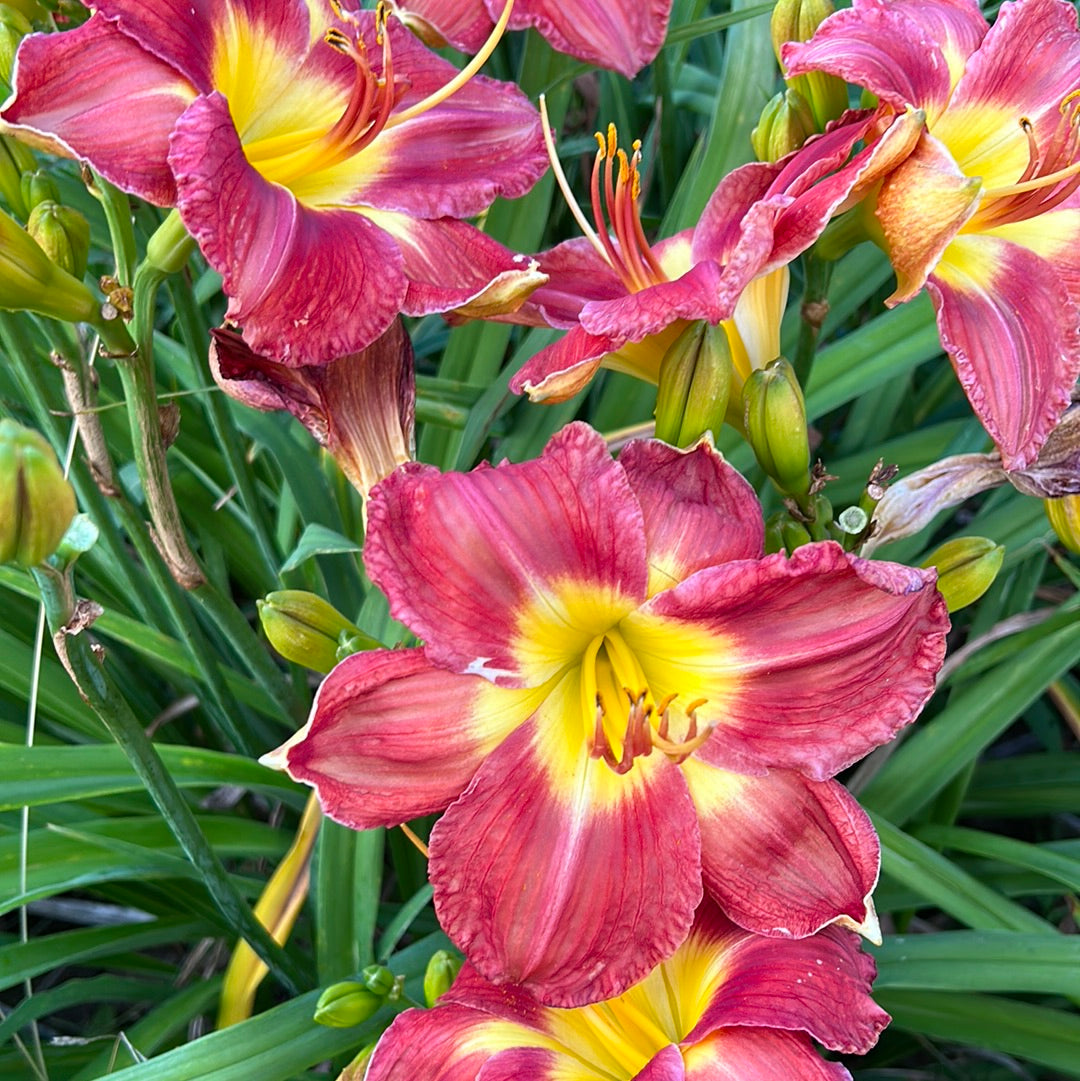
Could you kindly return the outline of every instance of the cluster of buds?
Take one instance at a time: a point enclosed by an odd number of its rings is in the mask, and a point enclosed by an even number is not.
[[[774,49],[787,88],[772,98],[764,108],[758,125],[750,135],[756,157],[761,161],[774,162],[802,146],[811,135],[822,131],[829,122],[839,117],[848,107],[848,92],[844,80],[817,71],[788,78],[781,57],[781,46],[790,41],[807,42],[819,26],[834,10],[831,0],[781,0],[775,6],[771,20],[771,35]]]
[[[326,988],[318,998],[313,1018],[316,1023],[329,1027],[345,1028],[357,1025],[368,1019],[388,1001],[394,1001],[401,996],[401,981],[383,965],[369,965],[362,970],[358,980],[341,981]]]

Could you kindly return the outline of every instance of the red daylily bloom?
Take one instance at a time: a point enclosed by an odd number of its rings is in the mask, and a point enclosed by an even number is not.
[[[739,930],[706,901],[700,908],[689,936],[673,955],[621,996],[575,1009],[544,1008],[520,989],[492,986],[467,963],[452,987],[431,1010],[409,1010],[395,1020],[376,1047],[366,1073],[366,1081],[565,1081],[569,1078],[614,1081],[760,1081],[790,1078],[802,1081],[850,1081],[850,1074],[840,1065],[823,1061],[814,1051],[808,1035],[834,1050],[859,1053],[869,1050],[890,1018],[868,997],[875,970],[872,960],[859,952],[857,936],[834,927],[797,942],[768,939]]]
[[[287,410],[300,420],[320,445],[334,457],[352,484],[366,499],[373,485],[414,456],[415,382],[412,346],[399,318],[377,341],[360,352],[317,366],[290,367],[255,354],[233,330],[213,329],[209,363],[216,382],[227,394],[246,405],[263,411]]]
[[[395,472],[372,491],[364,556],[368,572],[390,599],[391,612],[425,642],[423,648],[355,654],[323,682],[308,725],[266,760],[316,788],[328,815],[357,829],[388,825],[447,808],[431,834],[429,867],[440,922],[487,980],[524,985],[545,1004],[577,1005],[621,994],[683,942],[704,887],[741,927],[777,937],[804,937],[837,920],[871,929],[879,849],[869,819],[833,776],[913,719],[932,692],[948,621],[931,572],[854,559],[832,543],[807,545],[792,556],[763,556],[763,515],[750,487],[707,443],[684,453],[658,441],[632,442],[614,462],[600,436],[581,423],[557,433],[539,460],[448,475],[414,462]]]
[[[19,48],[14,75],[15,92],[2,111],[7,131],[63,154],[84,158],[116,185],[160,205],[175,206],[211,265],[221,273],[230,303],[227,315],[256,352],[291,365],[317,364],[362,349],[381,335],[399,312],[421,314],[478,305],[495,284],[505,311],[541,281],[531,264],[457,219],[479,214],[497,196],[516,197],[527,191],[546,167],[537,113],[516,87],[477,76],[444,100],[459,72],[421,45],[402,27],[373,12],[347,12],[330,0],[163,0],[97,0],[91,19],[72,31],[27,37]]]
[[[672,0],[579,0],[572,4],[551,0],[516,0],[509,22],[510,29],[536,28],[556,50],[631,78],[655,58],[665,38]],[[395,0],[392,7],[428,43],[442,41],[471,54],[481,47],[503,7],[501,0]]]
[[[784,45],[783,60],[791,74],[823,70],[864,86],[895,110],[922,109],[927,127],[910,157],[889,174],[866,206],[876,214],[875,230],[892,261],[899,281],[890,303],[905,302],[926,286],[934,303],[942,341],[977,416],[1001,451],[1006,468],[1019,469],[1031,463],[1069,401],[1080,366],[1080,42],[1075,8],[1062,0],[1021,0],[1003,5],[995,25],[989,29],[975,0],[855,0],[854,7],[827,18],[809,43]]]
[[[509,384],[534,400],[562,401],[581,389],[602,365],[656,383],[663,354],[690,321],[724,323],[738,376],[745,379],[752,367],[761,367],[778,355],[778,322],[787,293],[787,264],[815,241],[837,209],[908,154],[921,128],[917,116],[898,118],[881,136],[848,160],[854,146],[880,128],[876,113],[852,113],[777,163],[751,163],[730,173],[715,190],[696,227],[650,245],[646,239],[637,212],[639,150],[636,143],[631,156],[618,149],[614,126],[601,138],[592,177],[591,200],[596,229],[587,223],[562,185],[587,239],[570,241],[536,257],[549,280],[512,319],[570,329],[568,334],[530,359]]]

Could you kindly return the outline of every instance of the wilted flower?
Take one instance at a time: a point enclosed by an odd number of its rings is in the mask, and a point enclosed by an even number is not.
[[[1080,367],[1080,238],[1080,36],[1075,8],[1064,0],[1021,0],[1003,5],[994,26],[989,28],[975,0],[855,0],[854,7],[827,18],[809,44],[787,44],[782,54],[790,72],[827,71],[864,86],[897,111],[917,109],[926,115],[926,129],[909,158],[887,175],[867,206],[877,217],[871,226],[891,258],[899,283],[888,303],[906,302],[926,286],[935,305],[941,339],[977,416],[998,446],[1007,470],[1030,465],[1066,406]]]
[[[875,964],[859,952],[855,935],[834,927],[798,942],[772,940],[740,931],[707,902],[700,909],[690,935],[674,954],[619,997],[575,1009],[545,1008],[520,989],[493,986],[468,965],[433,1010],[409,1010],[394,1021],[372,1054],[367,1081],[560,1081],[593,1078],[614,1081],[771,1081],[782,1078],[804,1081],[850,1081],[850,1074],[840,1065],[823,1061],[812,1048],[809,1035],[834,1051],[868,1051],[890,1018],[868,997]]]
[[[177,6],[130,0],[99,0],[89,21],[71,31],[26,37],[16,57],[15,94],[2,111],[7,130],[54,151],[86,159],[114,184],[162,206],[176,206],[185,225],[223,279],[230,321],[240,326],[252,350],[291,365],[319,364],[362,349],[381,335],[400,311],[418,315],[469,306],[497,283],[504,311],[520,302],[540,280],[531,265],[459,219],[482,212],[496,196],[519,197],[546,168],[537,114],[517,88],[479,76],[461,86],[464,76],[379,12],[346,12],[336,0],[272,0],[226,4],[203,0]]]
[[[246,405],[262,410],[287,410],[300,420],[320,445],[334,457],[349,480],[366,499],[372,486],[414,455],[415,383],[412,346],[399,318],[395,320],[380,338],[359,352],[320,365],[290,367],[254,353],[236,332],[225,329],[213,329],[209,363],[216,382],[227,394]]]
[[[803,937],[838,919],[872,932],[878,849],[870,821],[833,776],[913,719],[934,688],[947,620],[930,572],[854,559],[832,543],[807,544],[791,557],[764,556],[761,510],[748,484],[706,443],[682,452],[658,441],[632,442],[615,463],[597,433],[577,423],[556,434],[539,460],[451,475],[411,462],[373,489],[364,558],[370,576],[389,596],[391,612],[425,642],[423,648],[359,653],[340,664],[321,686],[308,726],[265,760],[316,787],[327,814],[358,829],[392,824],[448,808],[431,833],[429,868],[439,920],[476,968],[492,982],[523,984],[549,1005],[576,1005],[620,994],[683,942],[704,887],[740,926],[777,937]]]

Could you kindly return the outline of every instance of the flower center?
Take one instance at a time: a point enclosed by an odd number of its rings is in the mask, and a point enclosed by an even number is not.
[[[671,706],[678,695],[670,694],[659,702],[655,702],[639,662],[619,632],[612,629],[592,640],[582,661],[581,702],[590,757],[603,759],[614,772],[621,775],[630,771],[637,756],[649,756],[655,747],[668,756],[676,766],[681,763],[708,739],[713,726],[706,726],[699,731],[696,710],[707,701],[700,698],[684,708],[686,723],[681,739],[671,738]]]
[[[1066,96],[1059,107],[1061,116],[1054,134],[1040,146],[1031,123],[1025,116],[1018,121],[1028,143],[1028,163],[1018,180],[1012,184],[984,191],[980,208],[975,217],[979,230],[999,224],[1032,218],[1056,208],[1080,187],[1080,88]]]
[[[571,212],[586,238],[631,293],[670,280],[645,237],[639,214],[641,146],[640,140],[634,140],[630,156],[619,147],[615,125],[609,123],[606,136],[598,131],[595,135],[598,147],[591,178],[590,193],[594,226],[588,222],[575,200],[556,154],[545,101],[541,95],[540,104],[545,143],[556,180]]]
[[[380,54],[381,74],[377,74],[364,39],[362,16],[370,13],[346,11],[339,0],[328,0],[340,25],[329,28],[323,38],[324,43],[353,62],[355,68],[352,86],[339,118],[318,137],[312,138],[308,132],[278,133],[244,143],[245,155],[266,179],[290,187],[293,183],[318,171],[329,170],[364,151],[384,131],[432,110],[468,83],[491,55],[507,27],[514,0],[506,0],[504,10],[487,41],[471,62],[442,87],[406,108],[394,110],[409,87],[408,77],[396,76],[387,25],[390,9],[380,0],[375,11],[375,42]]]

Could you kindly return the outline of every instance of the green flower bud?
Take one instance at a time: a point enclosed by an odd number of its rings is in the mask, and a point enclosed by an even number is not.
[[[384,997],[373,993],[361,983],[354,981],[344,981],[333,985],[324,990],[317,1001],[313,1018],[316,1023],[329,1027],[346,1028],[359,1024],[371,1017],[383,1005]]]
[[[708,431],[718,432],[723,423],[731,387],[732,363],[730,348],[724,328],[699,321],[689,325],[670,346],[661,361],[656,410],[656,437],[676,447],[691,446]]]
[[[1044,507],[1052,528],[1061,542],[1069,551],[1080,554],[1080,495],[1070,495],[1062,497],[1044,500]]]
[[[791,41],[803,42],[810,39],[822,21],[833,13],[834,7],[830,0],[779,0],[774,9],[770,26],[774,50],[782,70],[781,49],[784,43]],[[808,104],[814,116],[817,130],[822,130],[829,121],[837,117],[848,108],[848,93],[846,84],[842,79],[820,72],[813,72],[808,74],[785,80],[790,88],[797,91]]]
[[[938,572],[937,586],[945,600],[949,612],[953,613],[973,603],[983,595],[993,582],[1002,564],[1005,548],[989,539],[978,536],[952,539],[938,548],[920,565],[925,568],[935,567]]]
[[[257,603],[261,624],[270,643],[280,655],[317,672],[328,673],[338,662],[339,639],[343,636],[363,636],[361,631],[325,600],[310,592],[298,590],[273,591]]]
[[[43,202],[59,202],[59,191],[55,181],[51,175],[44,170],[38,168],[23,173],[20,179],[20,191],[24,205],[29,213],[39,204]]]
[[[382,965],[374,964],[365,967],[360,974],[362,982],[368,990],[382,998],[390,996],[397,986],[397,979],[389,969]]]
[[[1,4],[0,9],[0,78],[10,86],[15,54],[23,37],[32,32],[33,27],[26,15],[15,7],[8,4]]]
[[[173,210],[147,241],[146,262],[165,274],[174,274],[183,269],[197,245],[183,224],[178,212]]]
[[[16,10],[28,20],[37,21],[43,21],[47,17],[48,13],[45,7],[37,0],[8,0],[5,5]]]
[[[428,1007],[434,1006],[436,1002],[452,985],[462,966],[462,958],[446,950],[438,950],[431,956],[425,971],[423,985],[425,1001]]]
[[[771,98],[763,109],[759,123],[751,133],[751,141],[756,157],[763,162],[774,162],[802,146],[807,139],[818,131],[818,125],[809,104],[797,91],[790,89]]]
[[[36,162],[32,153],[27,147],[9,136],[0,136],[0,192],[11,211],[21,219],[25,219],[29,212],[22,198],[21,185],[23,174],[36,170]]]
[[[40,564],[56,550],[75,515],[76,505],[74,493],[47,441],[37,432],[24,428],[10,420],[0,420],[0,563],[13,562],[29,568]]]
[[[42,201],[34,205],[27,223],[27,231],[54,263],[73,277],[81,279],[85,272],[89,253],[90,233],[88,222],[79,211],[52,201]]]
[[[93,295],[82,282],[54,263],[31,236],[10,217],[0,213],[0,308],[12,310],[28,310],[68,322],[92,322],[99,316],[99,306]]]
[[[797,495],[807,495],[810,484],[810,457],[805,406],[802,390],[790,364],[785,358],[780,357],[750,374],[743,387],[744,411],[744,427],[747,438],[763,470],[775,481],[782,491]]]
[[[782,546],[789,556],[799,547],[811,543],[813,539],[805,525],[788,517],[783,523],[781,528]]]

